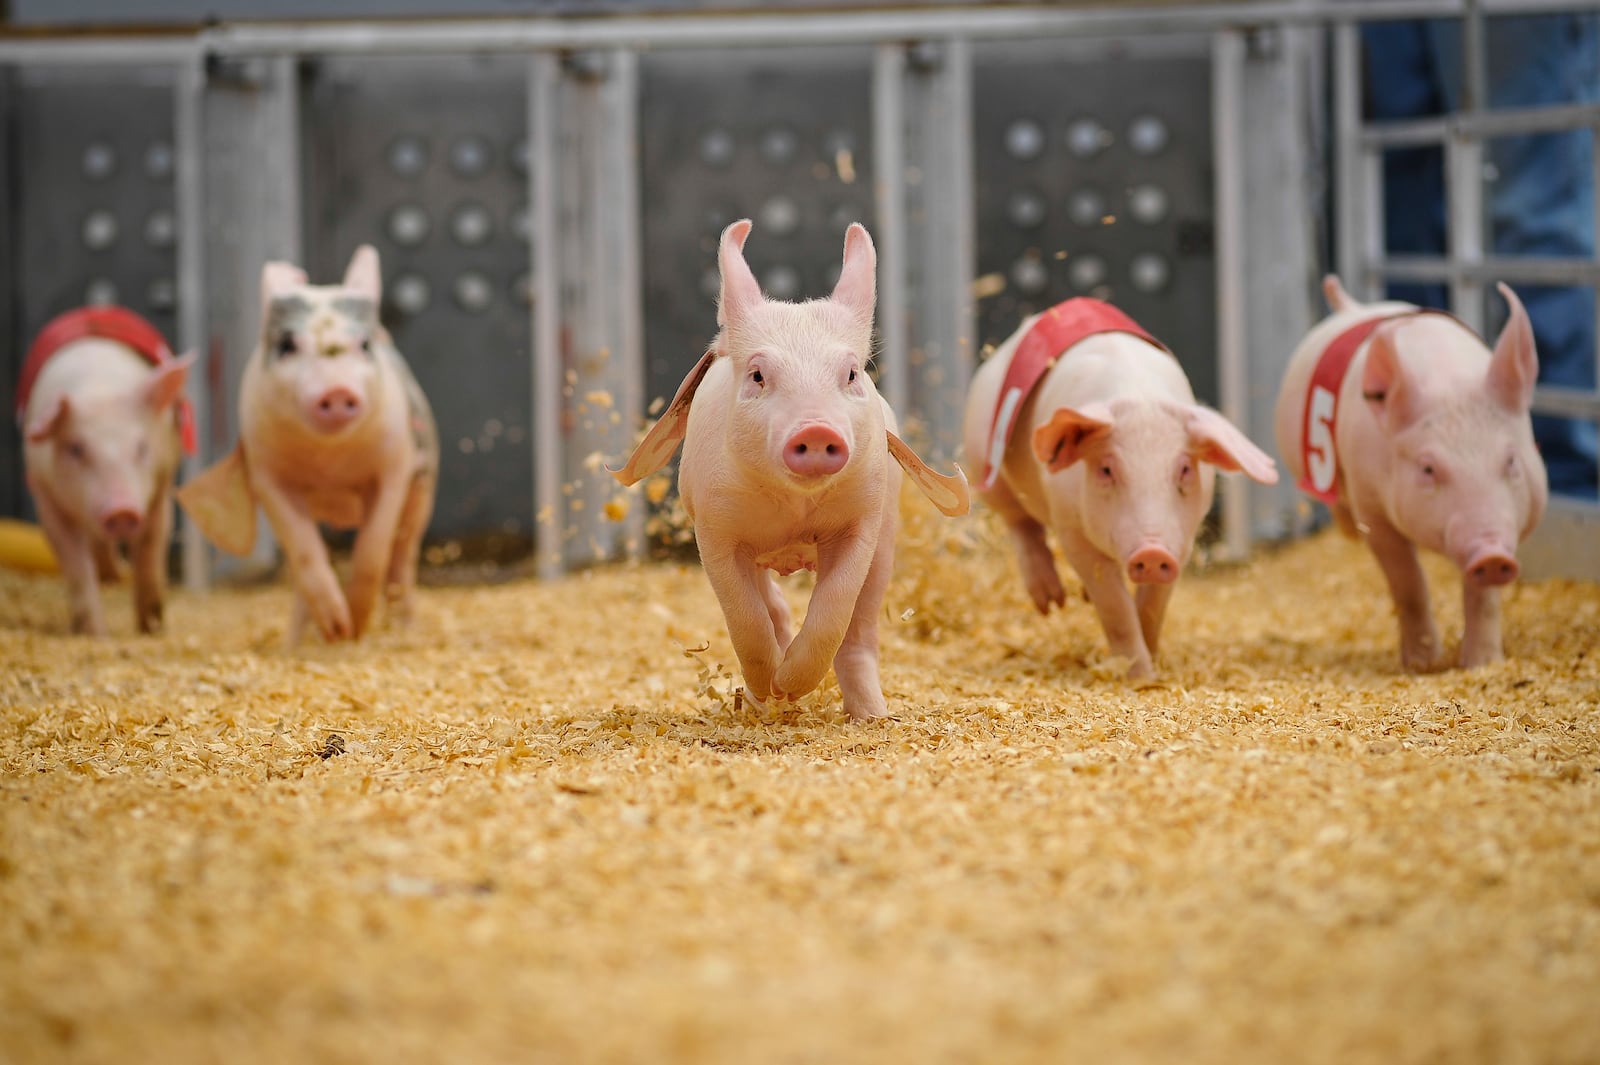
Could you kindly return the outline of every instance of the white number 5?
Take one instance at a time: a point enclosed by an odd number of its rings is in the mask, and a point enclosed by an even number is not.
[[[1325,387],[1315,385],[1312,390],[1309,418],[1307,467],[1312,487],[1319,492],[1328,492],[1332,490],[1336,472],[1336,459],[1333,443],[1332,424],[1336,403],[1335,395]]]

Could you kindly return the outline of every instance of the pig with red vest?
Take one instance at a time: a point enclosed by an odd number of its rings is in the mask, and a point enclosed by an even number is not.
[[[258,503],[287,558],[296,593],[288,638],[295,643],[308,617],[326,640],[355,639],[368,627],[381,589],[396,620],[409,617],[421,541],[432,512],[439,460],[438,434],[424,393],[379,321],[381,282],[377,251],[366,244],[356,250],[341,285],[312,286],[301,268],[271,261],[262,270],[262,330],[244,373],[239,400],[240,440],[232,453],[180,489],[179,502],[204,533],[222,549],[242,556],[253,550]],[[357,529],[348,585],[341,587],[318,525]]]
[[[1406,670],[1425,671],[1440,664],[1443,655],[1417,547],[1448,556],[1462,572],[1465,628],[1458,661],[1467,668],[1503,658],[1499,592],[1519,575],[1515,550],[1540,521],[1547,499],[1546,470],[1533,442],[1530,407],[1538,366],[1529,319],[1514,292],[1500,284],[1510,315],[1493,351],[1457,319],[1401,302],[1360,303],[1349,297],[1336,276],[1327,277],[1323,289],[1332,311],[1297,348],[1281,386],[1275,415],[1279,449],[1303,490],[1330,505],[1341,528],[1366,540],[1385,575],[1399,618],[1401,663]]]
[[[902,469],[945,514],[966,513],[968,488],[960,474],[945,477],[928,468],[896,435],[894,415],[867,375],[875,301],[875,252],[866,228],[854,223],[847,230],[841,274],[830,297],[797,304],[766,299],[741,251],[752,223],[741,219],[723,230],[720,246],[719,332],[661,417],[615,477],[630,486],[663,466],[682,442],[679,484],[683,505],[693,521],[702,563],[724,614],[750,699],[792,700],[814,690],[833,666],[846,712],[853,718],[881,717],[888,712],[879,677],[877,623],[892,570]],[[818,574],[804,622],[796,633],[786,601],[771,574],[813,569]]]
[[[1214,468],[1242,472],[1263,484],[1277,481],[1275,463],[1218,412],[1196,404],[1189,381],[1175,357],[1122,312],[1099,300],[1076,297],[1026,320],[977,371],[969,390],[963,434],[967,468],[977,481],[980,497],[1008,523],[1028,593],[1041,614],[1064,604],[1065,594],[1047,538],[1051,531],[1097,612],[1112,652],[1128,660],[1130,679],[1150,678],[1168,603],[1180,573],[1191,554],[1197,527],[1213,501]]]
[[[27,356],[17,392],[18,415],[25,437],[25,476],[42,526],[69,587],[72,630],[100,636],[107,633],[99,592],[99,580],[116,577],[124,547],[133,565],[135,623],[141,632],[152,633],[161,628],[172,523],[172,490],[184,450],[194,451],[193,415],[182,393],[193,355],[175,358],[161,334],[145,320],[121,307],[90,307],[67,312],[44,326]]]

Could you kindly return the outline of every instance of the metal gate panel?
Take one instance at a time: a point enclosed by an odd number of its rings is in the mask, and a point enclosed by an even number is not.
[[[646,54],[641,61],[641,173],[646,331],[646,403],[671,395],[715,334],[718,281],[715,252],[721,228],[744,216],[756,223],[745,253],[766,294],[777,299],[825,297],[838,277],[845,229],[854,220],[873,228],[875,220],[870,109],[872,50],[862,46],[821,50],[764,49]]]
[[[1114,302],[1177,352],[1200,400],[1215,404],[1218,396],[1209,51],[1205,38],[990,43],[974,47],[974,138],[979,274],[979,334],[985,347],[1003,341],[1026,316],[1072,296],[1091,295]]]
[[[383,318],[429,397],[440,425],[441,480],[429,540],[454,540],[467,553],[502,558],[527,554],[534,532],[530,408],[529,222],[525,62],[516,57],[363,58],[326,59],[308,66],[302,103],[306,261],[314,280],[337,281],[356,245],[369,241],[381,252],[384,280]]]
[[[2,225],[9,230],[3,250],[12,306],[5,341],[0,390],[7,410],[12,409],[15,383],[32,337],[54,315],[87,303],[120,303],[144,315],[176,345],[176,221],[173,180],[176,159],[173,146],[174,76],[171,67],[101,66],[93,68],[37,66],[18,67],[8,80],[7,180],[10,195],[5,210],[17,209]],[[32,514],[23,486],[21,442],[10,432],[0,454],[6,474],[6,512]]]

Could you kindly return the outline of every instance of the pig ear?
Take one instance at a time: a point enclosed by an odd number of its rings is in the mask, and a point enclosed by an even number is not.
[[[970,510],[970,497],[968,483],[962,470],[957,466],[955,476],[939,474],[922,461],[919,456],[892,431],[886,430],[889,452],[923,494],[943,513],[949,516],[961,516]]]
[[[1496,286],[1508,304],[1509,316],[1495,346],[1488,373],[1488,386],[1491,393],[1505,408],[1517,413],[1523,413],[1529,409],[1538,372],[1538,361],[1530,322],[1521,301],[1507,285],[1501,283]]]
[[[1344,288],[1337,274],[1328,274],[1323,278],[1322,287],[1325,299],[1331,310],[1336,312],[1348,310],[1360,306],[1358,302],[1352,298]]]
[[[165,409],[181,397],[189,370],[195,362],[196,354],[191,351],[181,357],[161,364],[146,386],[145,399],[151,409],[158,412]]]
[[[55,435],[61,428],[70,414],[70,404],[66,396],[58,397],[55,404],[47,410],[41,410],[27,423],[25,434],[28,442],[41,443]]]
[[[670,458],[685,435],[690,407],[696,391],[718,354],[714,347],[705,353],[681,384],[674,398],[661,417],[640,442],[626,463],[619,469],[607,468],[614,478],[624,485],[632,485],[660,469]]]
[[[1416,387],[1399,355],[1395,342],[1395,334],[1400,325],[1392,322],[1379,327],[1371,337],[1363,370],[1361,387],[1364,400],[1369,404],[1380,423],[1391,433],[1402,429],[1417,418]]]
[[[176,490],[176,498],[186,513],[204,535],[223,551],[238,556],[247,556],[254,547],[257,528],[254,499],[250,489],[248,472],[242,447],[237,446],[224,459],[189,480]]]
[[[859,223],[851,223],[846,232],[841,272],[831,297],[834,302],[843,304],[859,318],[870,323],[875,309],[875,277],[876,259],[874,245],[866,228]]]
[[[375,303],[381,302],[381,280],[379,256],[375,248],[368,244],[363,244],[356,249],[344,275],[343,286],[369,297]]]
[[[745,314],[763,299],[760,287],[742,253],[742,249],[752,227],[750,219],[742,219],[727,226],[721,236],[719,247],[719,267],[721,279],[717,321],[719,326],[726,325],[733,317]]]
[[[290,263],[278,261],[270,261],[263,266],[261,278],[261,293],[263,309],[275,299],[288,294],[308,284],[307,276],[303,270]]]
[[[1109,409],[1103,404],[1090,404],[1081,411],[1068,408],[1060,408],[1054,412],[1048,422],[1034,430],[1032,441],[1034,456],[1052,472],[1066,469],[1079,460],[1088,445],[1109,436],[1113,426]]]
[[[1234,425],[1219,413],[1209,408],[1194,406],[1187,411],[1186,428],[1197,459],[1231,472],[1241,472],[1263,484],[1277,484],[1278,474],[1274,461],[1251,441]]]

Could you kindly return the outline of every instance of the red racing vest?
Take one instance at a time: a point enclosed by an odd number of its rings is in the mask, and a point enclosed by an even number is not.
[[[1064,301],[1043,312],[1018,342],[1000,390],[987,441],[983,474],[978,486],[980,490],[991,488],[997,479],[1020,409],[1045,373],[1065,351],[1089,336],[1105,333],[1128,333],[1171,353],[1167,348],[1121,311],[1105,302],[1087,297],[1078,297]]]
[[[44,326],[30,348],[22,369],[16,392],[16,416],[21,419],[33,386],[47,360],[68,343],[87,338],[100,338],[123,344],[157,367],[173,361],[174,356],[161,333],[145,319],[124,307],[97,306],[77,308],[59,315]],[[187,397],[180,397],[175,405],[178,424],[184,453],[192,456],[197,452],[197,434],[192,404]]]
[[[1338,407],[1343,381],[1358,350],[1377,328],[1387,322],[1425,314],[1441,314],[1451,317],[1446,311],[1413,308],[1359,322],[1347,328],[1332,339],[1317,359],[1308,388],[1301,421],[1301,453],[1304,472],[1298,483],[1299,489],[1330,506],[1338,500],[1338,464],[1335,437]]]

